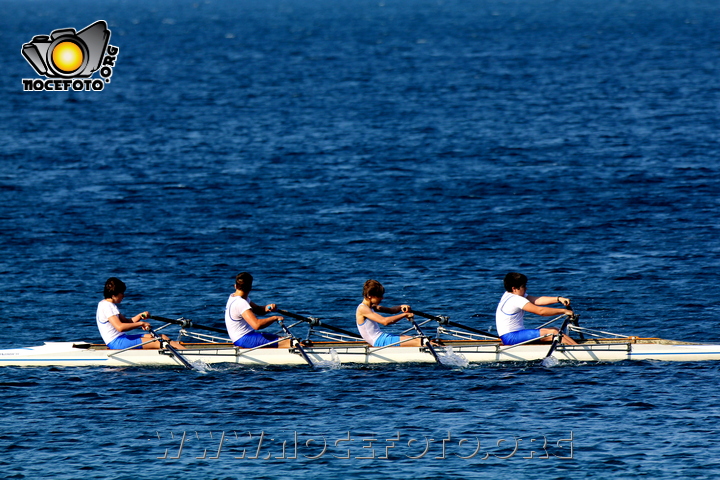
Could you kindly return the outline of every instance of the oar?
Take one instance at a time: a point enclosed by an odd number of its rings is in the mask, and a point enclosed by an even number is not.
[[[413,327],[421,338],[423,342],[426,345],[436,361],[439,365],[443,365],[441,360],[439,356],[434,348],[431,344],[430,340],[422,331],[418,325],[412,317],[407,317]]]
[[[282,329],[289,338],[290,336],[292,346],[298,350],[301,355],[311,368],[315,368],[313,361],[309,357],[303,348],[300,341],[281,320],[279,323]]]
[[[169,341],[163,340],[151,327],[148,332],[160,342],[161,348],[165,343],[164,347],[168,349],[185,367],[191,370],[195,368],[184,356],[180,354],[176,348],[171,345]]]
[[[168,323],[179,325],[185,328],[193,328],[205,330],[214,332],[219,333],[227,334],[227,330],[215,327],[213,327],[196,324],[189,319],[182,318],[177,320],[164,317],[156,316],[151,316],[150,319],[156,320]]]
[[[561,337],[563,336],[563,332],[568,325],[568,323],[575,317],[574,313],[573,315],[568,315],[564,321],[558,333],[554,338],[552,342],[551,346],[546,356],[543,360],[543,364],[550,358],[556,349],[560,342]]]
[[[421,317],[437,321],[441,325],[447,325],[452,326],[457,328],[461,328],[470,332],[478,334],[484,336],[494,338],[500,338],[497,335],[460,324],[456,322],[451,321],[446,317],[441,317],[418,311],[414,310],[412,312]]]
[[[354,333],[344,329],[323,323],[319,319],[315,318],[307,317],[300,315],[284,310],[278,309],[277,312],[288,317],[307,322],[312,326],[321,326],[325,328],[349,337],[360,339],[362,338],[358,333]]]

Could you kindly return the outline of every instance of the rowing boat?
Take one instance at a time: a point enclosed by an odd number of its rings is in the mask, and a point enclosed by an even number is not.
[[[152,350],[110,350],[106,346],[82,342],[47,342],[39,346],[0,350],[0,365],[9,366],[182,366],[181,360],[168,349]],[[720,344],[705,344],[650,338],[628,337],[580,340],[578,345],[559,345],[552,354],[558,361],[591,362],[612,362],[628,360],[687,361],[720,360]],[[437,361],[427,347],[388,347],[373,348],[361,341],[318,341],[302,348],[315,364],[379,364],[434,363]],[[442,362],[459,365],[470,363],[527,362],[542,360],[548,354],[548,345],[540,343],[506,346],[495,340],[445,340],[441,346],[434,347]],[[253,366],[284,365],[307,365],[306,361],[297,348],[282,349],[268,348],[249,350],[237,348],[230,343],[201,342],[182,344],[187,348],[180,353],[191,363],[212,364],[226,363]]]
[[[161,349],[153,350],[137,349],[111,350],[106,345],[84,342],[47,342],[39,346],[0,350],[0,365],[5,366],[183,366],[188,367],[218,364],[231,364],[251,366],[290,365],[317,365],[435,363],[454,366],[463,366],[473,363],[531,362],[542,360],[545,366],[547,360],[578,362],[613,362],[631,360],[677,361],[703,361],[720,360],[720,344],[689,342],[631,336],[580,327],[577,315],[567,317],[563,315],[545,324],[564,318],[563,327],[567,329],[555,338],[549,351],[547,342],[530,341],[515,345],[505,345],[493,334],[450,321],[448,317],[436,316],[420,312],[414,313],[427,319],[419,325],[413,322],[413,327],[425,341],[421,347],[408,347],[396,344],[382,347],[372,347],[347,330],[323,323],[318,319],[281,311],[299,322],[288,326],[281,323],[282,329],[291,340],[292,348],[238,348],[226,338],[216,336],[225,332],[221,328],[198,325],[187,319],[152,318],[166,323],[155,332],[174,325],[180,325],[177,339],[186,349],[178,351],[163,340]],[[432,341],[419,328],[430,322],[438,322]],[[291,330],[304,322],[310,328],[302,341]],[[577,345],[560,344],[559,339],[572,332],[578,335]],[[207,330],[213,334],[196,331]]]

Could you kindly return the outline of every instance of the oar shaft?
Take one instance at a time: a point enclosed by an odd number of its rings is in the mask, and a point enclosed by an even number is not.
[[[220,333],[227,334],[227,330],[222,328],[207,326],[196,324],[192,321],[188,319],[173,319],[154,315],[149,318],[151,319],[182,326],[184,328],[193,328],[211,331],[216,333]]]
[[[562,324],[556,337],[554,338],[546,358],[551,356],[554,352],[559,344],[564,331],[574,316],[568,315]]]
[[[431,344],[429,339],[422,331],[414,319],[408,318],[414,328],[423,340],[426,346],[438,364],[442,365],[442,361],[441,361],[439,356],[434,348]]]
[[[326,324],[317,319],[307,317],[284,310],[278,308],[277,312],[282,315],[288,316],[288,317],[307,322],[312,326],[321,326],[327,329],[343,335],[359,339],[362,337],[356,332],[355,333],[335,326]]]
[[[184,358],[184,356],[179,353],[177,349],[170,344],[170,341],[163,340],[153,329],[150,329],[149,332],[153,337],[157,339],[161,346],[162,346],[164,342],[164,347],[170,351],[176,359],[177,359],[187,368],[192,370],[194,368],[192,364]]]
[[[452,326],[463,329],[476,334],[488,337],[495,338],[499,338],[498,335],[493,334],[488,332],[464,325],[456,322],[451,321],[445,317],[441,317],[433,315],[423,312],[413,310],[413,313],[421,317],[436,321],[442,325],[447,325]]]
[[[176,349],[167,342],[166,343],[165,347],[187,368],[192,370],[194,368],[190,362],[186,360],[184,356],[179,353],[177,349]]]
[[[313,323],[313,319],[286,310],[280,309],[275,310],[280,314],[286,316],[299,320],[305,321],[311,323]]]
[[[428,319],[437,321],[441,323],[445,320],[444,319],[438,316],[433,315],[423,312],[415,310],[412,310],[412,313],[421,317]]]
[[[452,321],[448,321],[448,325],[463,329],[468,331],[474,333],[484,336],[494,338],[499,338],[499,336],[491,333],[461,324]]]
[[[361,337],[358,333],[354,333],[344,329],[330,325],[325,324],[321,322],[319,325],[320,326],[327,329],[343,335],[358,339],[362,338]]]
[[[286,335],[290,337],[292,343],[294,343],[294,347],[298,350],[301,355],[311,368],[314,368],[315,366],[313,362],[309,357],[300,343],[300,342],[292,333],[287,326],[280,322],[281,327],[286,334]]]

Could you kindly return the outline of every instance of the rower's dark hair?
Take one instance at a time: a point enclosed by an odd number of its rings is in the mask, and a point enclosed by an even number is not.
[[[370,279],[365,282],[363,289],[363,297],[366,298],[371,296],[376,297],[384,297],[385,291],[383,285],[377,280]]]
[[[235,280],[235,287],[237,290],[241,290],[248,293],[252,290],[253,278],[251,274],[246,272],[242,272],[237,274]]]
[[[104,290],[103,294],[106,299],[118,294],[125,293],[126,289],[126,284],[119,279],[115,277],[110,277],[105,283]]]
[[[504,287],[507,292],[512,292],[512,288],[520,288],[526,286],[528,279],[524,274],[513,272],[509,272],[504,279]]]

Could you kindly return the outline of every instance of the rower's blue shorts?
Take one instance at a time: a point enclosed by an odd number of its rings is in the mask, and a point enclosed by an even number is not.
[[[114,339],[109,343],[107,345],[109,349],[115,349],[119,350],[133,347],[138,348],[143,348],[138,346],[142,343],[142,338],[145,334],[133,334],[129,335],[123,334]]]
[[[261,346],[274,341],[280,338],[279,336],[274,334],[254,331],[245,335],[233,343],[240,348],[253,348]],[[278,348],[278,343],[276,342],[266,347],[268,348]]]
[[[505,334],[500,337],[504,345],[513,345],[535,339],[540,338],[540,329],[524,329]]]
[[[388,333],[382,333],[376,340],[373,346],[376,347],[381,347],[389,345],[395,343],[400,342],[401,339],[400,336],[387,334]],[[397,344],[399,345],[394,346],[401,346],[401,344]]]

